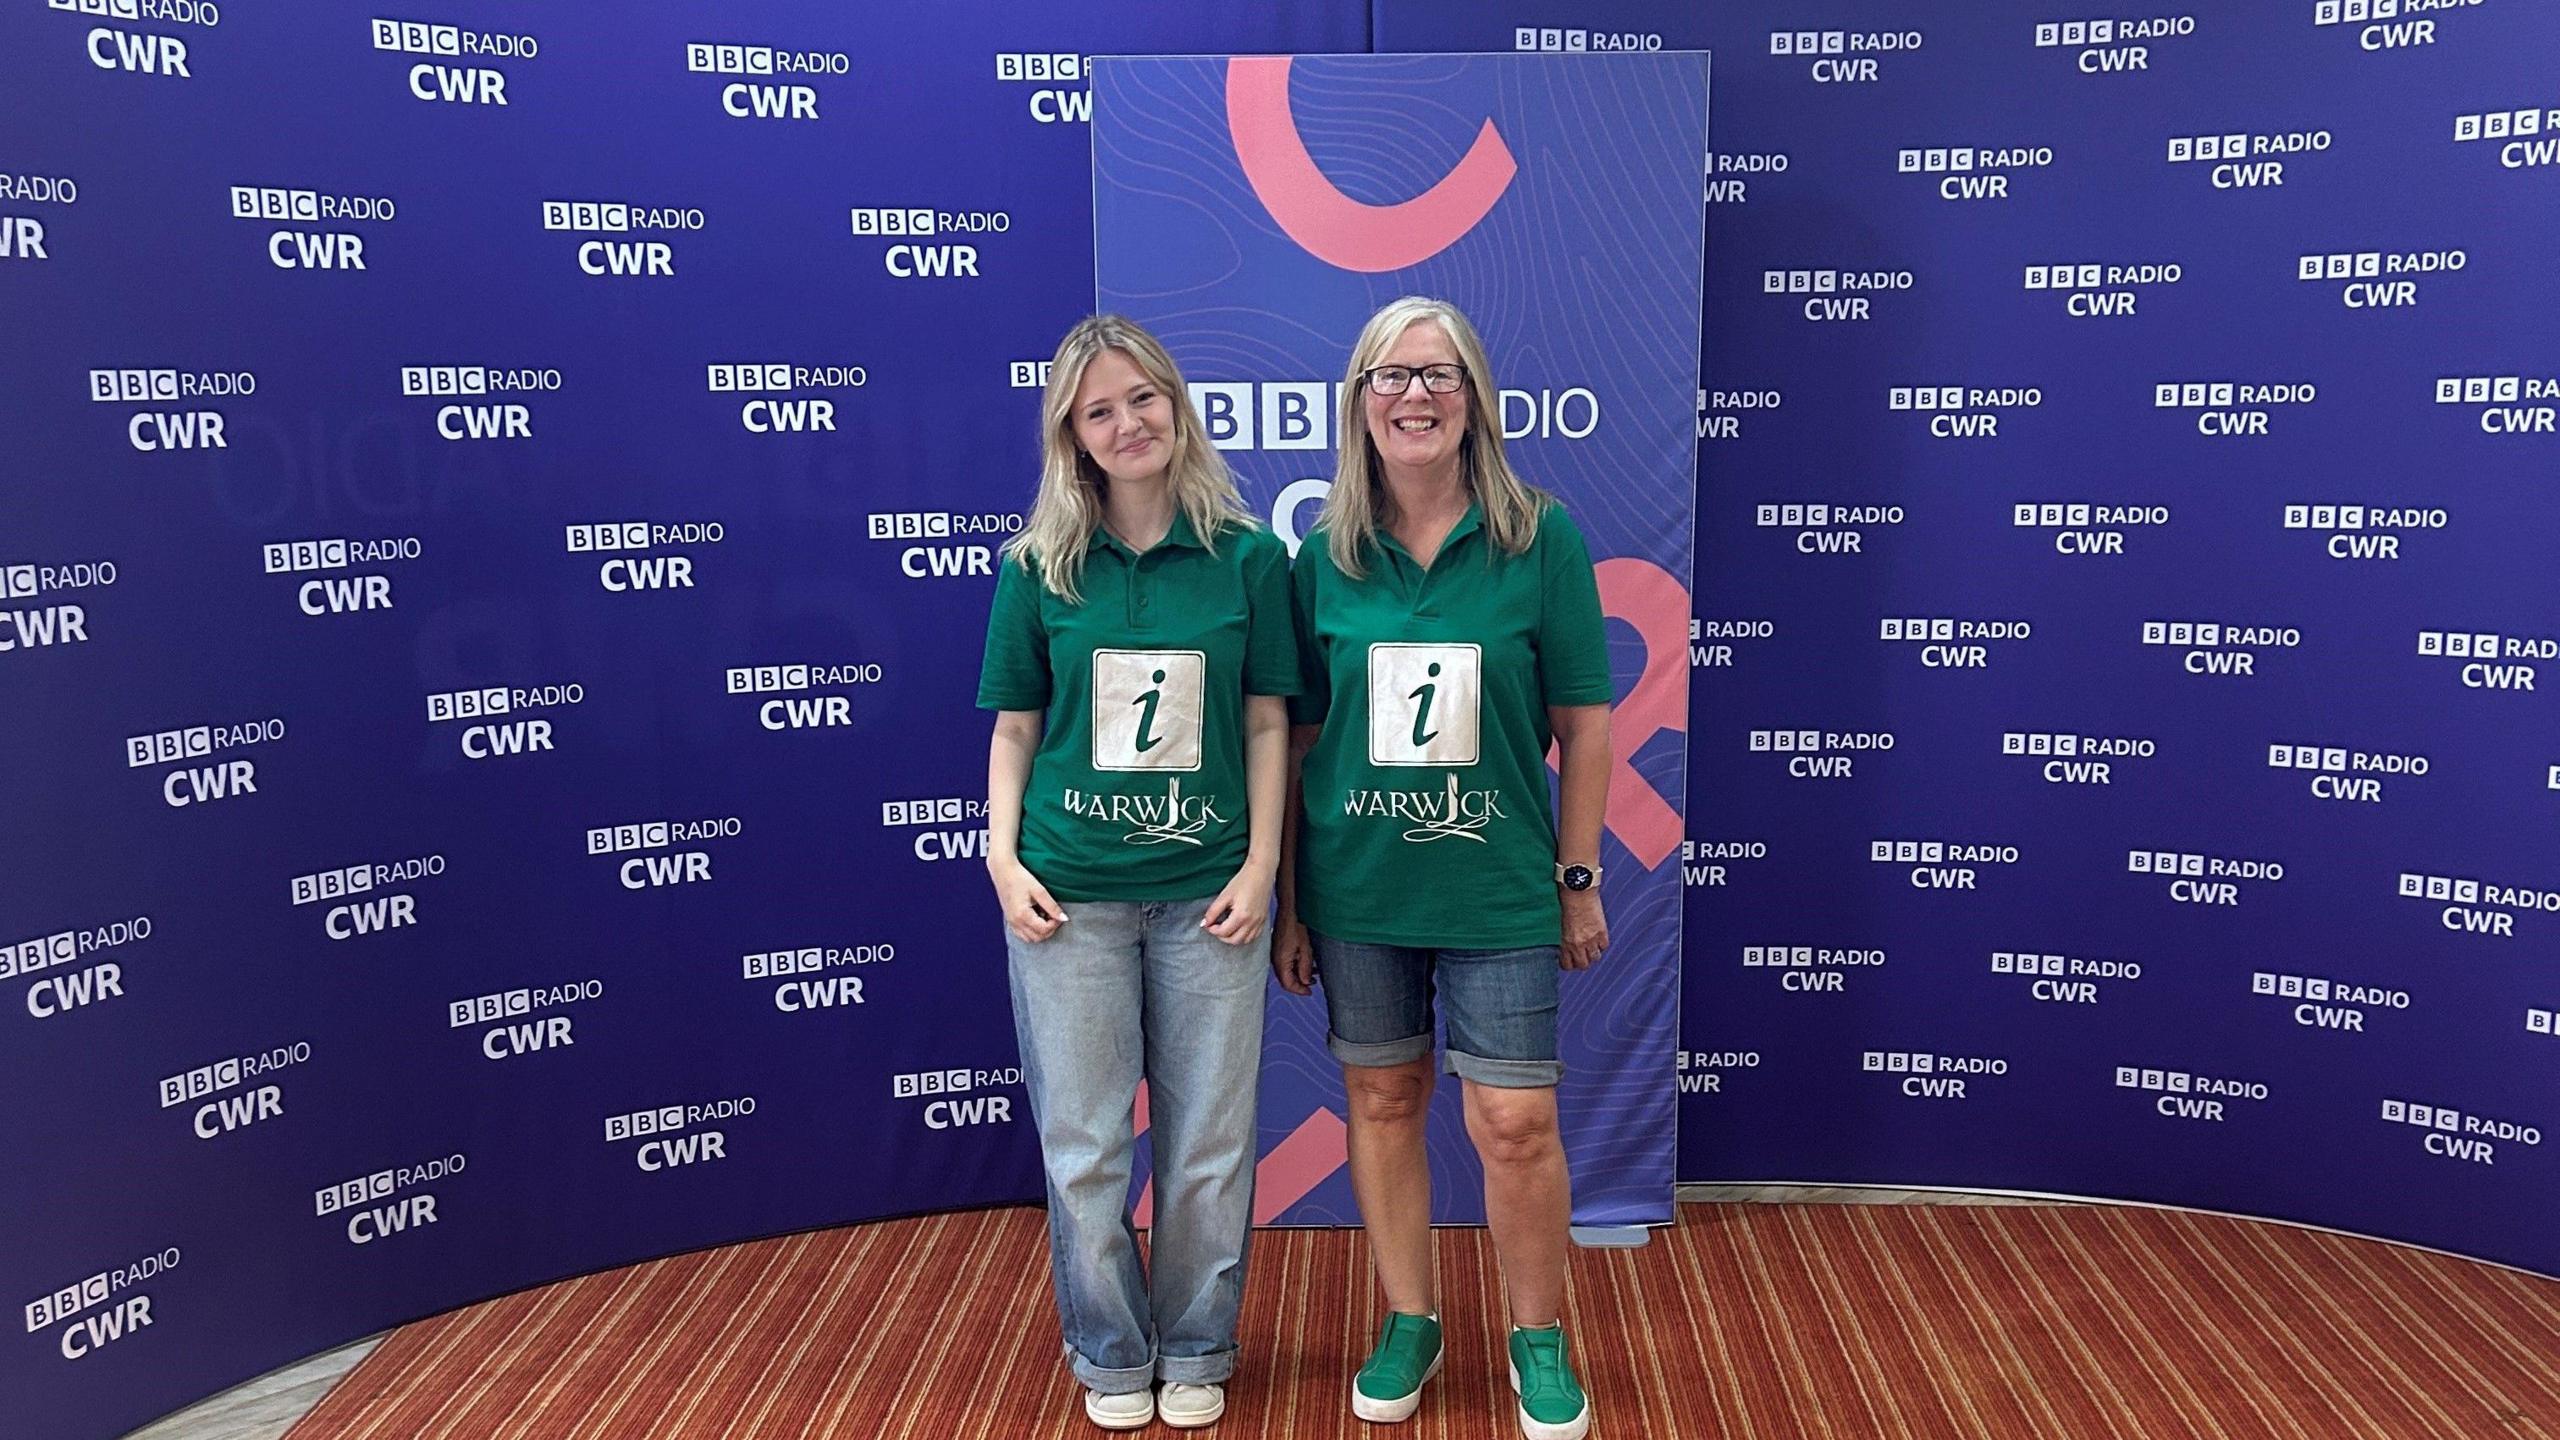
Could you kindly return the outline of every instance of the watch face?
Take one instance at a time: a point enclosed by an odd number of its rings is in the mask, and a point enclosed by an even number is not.
[[[1593,882],[1593,875],[1589,868],[1577,865],[1566,867],[1563,880],[1565,887],[1571,890],[1579,891],[1589,889]]]

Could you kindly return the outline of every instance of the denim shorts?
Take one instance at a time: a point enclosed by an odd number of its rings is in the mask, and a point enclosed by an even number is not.
[[[1329,1049],[1344,1065],[1384,1067],[1426,1058],[1433,1049],[1433,1004],[1436,991],[1447,1035],[1442,1069],[1478,1083],[1503,1088],[1555,1087],[1563,1072],[1557,1049],[1560,948],[1553,945],[1501,950],[1428,949],[1333,940],[1319,934],[1311,937],[1330,1022]]]

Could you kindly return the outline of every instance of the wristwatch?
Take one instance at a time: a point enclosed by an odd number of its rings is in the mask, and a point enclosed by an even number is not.
[[[1558,863],[1555,868],[1555,882],[1567,890],[1578,892],[1592,889],[1600,880],[1603,871],[1598,867],[1575,864]]]

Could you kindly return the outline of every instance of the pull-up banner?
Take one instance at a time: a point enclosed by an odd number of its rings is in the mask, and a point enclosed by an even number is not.
[[[1393,297],[1421,293],[1453,301],[1471,317],[1490,349],[1509,454],[1530,482],[1558,493],[1589,539],[1598,568],[1618,697],[1603,885],[1614,945],[1597,969],[1565,979],[1561,1102],[1578,1221],[1603,1225],[1667,1221],[1671,1204],[1691,526],[1708,58],[1686,55],[1100,59],[1093,68],[1097,285],[1101,305],[1149,326],[1177,356],[1215,442],[1282,537],[1295,546],[1328,489],[1339,426],[1359,423],[1339,393],[1350,346],[1369,315]],[[1323,1047],[1323,1004],[1276,997],[1264,1069],[1265,1183],[1296,1197],[1275,1216],[1287,1224],[1357,1219],[1340,1158],[1338,1069]],[[1436,1220],[1480,1219],[1480,1181],[1447,1086],[1431,1132]]]

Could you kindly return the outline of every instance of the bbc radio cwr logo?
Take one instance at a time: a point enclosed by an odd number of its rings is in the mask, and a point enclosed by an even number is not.
[[[944,235],[962,234],[986,236],[1008,233],[1013,219],[1007,212],[940,211],[927,207],[855,207],[849,210],[851,235],[860,238],[888,238],[902,241],[885,248],[882,261],[889,276],[900,279],[981,278],[979,246],[955,243],[917,243]]]
[[[377,51],[428,57],[410,65],[405,75],[408,94],[422,102],[508,106],[507,74],[486,63],[465,66],[443,63],[449,60],[532,60],[540,53],[539,41],[533,35],[475,31],[457,25],[376,18],[371,22],[372,46]]]
[[[2328,556],[2339,559],[2398,561],[2404,532],[2447,529],[2450,513],[2442,507],[2407,507],[2353,504],[2288,504],[2283,507],[2283,527],[2325,533],[2324,549]]]
[[[644,1142],[633,1152],[637,1167],[647,1173],[730,1159],[726,1151],[727,1133],[710,1125],[754,1116],[758,1102],[752,1095],[701,1103],[661,1106],[606,1118],[604,1139],[609,1145],[631,1138]]]
[[[546,717],[512,718],[536,710],[552,710],[581,705],[585,697],[582,683],[569,683],[514,688],[498,685],[427,695],[428,723],[440,724],[458,720],[475,721],[460,732],[459,745],[464,758],[476,761],[553,751],[555,747],[554,721]]]
[[[147,914],[128,919],[0,944],[0,981],[33,980],[23,1002],[30,1017],[41,1020],[125,995],[124,960],[105,958],[103,953],[148,941],[155,927]],[[45,973],[73,966],[61,975]]]
[[[928,1128],[940,1130],[1014,1122],[1010,1097],[1002,1095],[971,1095],[971,1091],[1022,1084],[1020,1069],[984,1071],[956,1068],[892,1075],[893,1098],[962,1097],[930,1099],[922,1115]]]
[[[162,1110],[200,1100],[192,1114],[190,1129],[197,1138],[210,1141],[285,1115],[282,1086],[265,1078],[291,1067],[308,1064],[314,1052],[307,1040],[224,1059],[164,1078],[157,1088]],[[222,1093],[241,1089],[240,1095]]]
[[[2434,630],[2418,632],[2418,654],[2427,657],[2465,660],[2459,672],[2459,681],[2465,688],[2519,693],[2536,692],[2537,668],[2528,661],[2560,661],[2560,639],[2480,631]]]
[[[75,205],[80,189],[72,177],[0,171],[0,203]],[[33,216],[0,214],[0,260],[47,261],[53,259],[44,222]]]
[[[2241,902],[2240,882],[2280,883],[2284,877],[2284,866],[2278,861],[2211,856],[2190,852],[2129,850],[2127,873],[2168,877],[2170,898],[2177,903],[2237,907]]]
[[[2455,118],[2453,139],[2458,145],[2484,140],[2505,142],[2496,148],[2501,167],[2511,169],[2560,165],[2560,108],[2527,107],[2522,109],[2461,114]]]
[[[2025,290],[2063,293],[2065,314],[2073,318],[2128,318],[2135,315],[2139,298],[2133,286],[2177,284],[2183,277],[2183,268],[2177,262],[2134,264],[2084,263],[2032,264],[2025,267],[2023,282]]]
[[[2033,37],[2035,48],[2066,48],[2077,52],[2073,61],[2079,73],[2097,75],[2150,71],[2151,43],[2166,39],[2191,37],[2197,30],[2194,15],[2165,15],[2144,19],[2094,19],[2035,23]]]
[[[99,69],[167,78],[194,79],[189,44],[178,36],[100,25],[90,28],[82,39],[89,61]],[[130,26],[145,23],[213,28],[221,23],[221,7],[213,0],[45,0],[49,9]]]
[[[1777,410],[1783,407],[1783,393],[1778,390],[1725,391],[1701,387],[1696,391],[1696,439],[1700,442],[1741,439],[1742,421],[1746,413]]]
[[[1897,152],[1896,173],[1940,176],[1936,189],[1940,199],[1959,202],[2015,199],[2009,188],[2012,172],[2051,167],[2055,162],[2054,152],[2048,146],[2012,145],[1902,148]]]
[[[204,406],[211,400],[245,398],[255,394],[258,380],[251,371],[182,371],[174,369],[94,369],[87,372],[92,403],[193,406],[171,410],[147,409],[134,411],[126,420],[126,436],[133,448],[146,453],[228,448],[225,414]]]
[[[2114,1069],[2116,1087],[2154,1093],[2153,1110],[2164,1117],[2217,1123],[2227,1120],[2229,1101],[2265,1102],[2271,1093],[2266,1083],[2238,1078],[2198,1075],[2191,1072],[2134,1066],[2119,1066]]]
[[[768,731],[830,727],[849,727],[855,724],[851,698],[845,694],[800,694],[821,688],[840,689],[881,685],[885,677],[885,668],[876,662],[799,663],[728,668],[724,673],[724,694],[764,697],[757,705],[758,724]]]
[[[390,223],[397,219],[397,204],[391,197],[330,194],[314,190],[236,185],[229,188],[231,216],[236,219],[283,225],[338,227],[315,229],[276,228],[269,231],[265,249],[270,262],[279,269],[305,271],[362,271],[368,269],[363,236],[343,227],[352,223]]]
[[[1899,505],[1850,505],[1822,502],[1771,502],[1756,505],[1755,516],[1758,527],[1795,530],[1794,549],[1803,554],[1836,555],[1864,554],[1865,527],[1900,526],[1907,519],[1905,508]]]
[[[2537,1147],[2542,1137],[2537,1127],[2466,1113],[2454,1107],[2387,1097],[2380,1102],[2381,1121],[2423,1129],[2422,1148],[2430,1155],[2484,1165],[2494,1165],[2497,1141]]]
[[[2308,382],[2169,381],[2154,384],[2154,409],[2196,410],[2194,425],[2200,436],[2223,439],[2267,436],[2277,407],[2306,406],[2317,402],[2318,386]]]
[[[2295,1024],[2308,1028],[2366,1034],[2365,1024],[2372,1010],[2410,1010],[2413,998],[2408,991],[2361,985],[2320,977],[2278,972],[2252,972],[2251,993],[2296,1001],[2291,1014]]]
[[[375,894],[399,886],[409,886],[444,875],[448,864],[442,854],[429,854],[392,861],[351,865],[294,877],[290,883],[291,905],[299,907],[324,901],[337,901],[323,913],[322,930],[332,941],[342,941],[417,925],[416,901],[410,892]]]
[[[1852,322],[1873,320],[1873,299],[1885,293],[1910,291],[1917,282],[1912,271],[1847,271],[1832,269],[1772,269],[1763,272],[1763,294],[1804,297],[1799,310],[1808,322]]]
[[[940,797],[924,799],[887,801],[882,804],[882,826],[888,829],[916,828],[911,850],[917,860],[927,863],[984,857],[988,834],[985,827],[986,813],[984,800],[959,797]]]
[[[1845,993],[1849,977],[1861,967],[1883,967],[1888,960],[1884,949],[1836,949],[1823,947],[1776,945],[1742,946],[1740,963],[1747,968],[1766,968],[1779,970],[1780,989],[1785,993]]]
[[[633,854],[620,862],[616,873],[624,889],[635,890],[713,880],[711,853],[701,848],[674,850],[675,846],[697,846],[713,840],[735,838],[742,833],[742,821],[735,816],[681,821],[640,822],[589,829],[586,833],[586,854],[612,855],[635,851],[672,851],[668,853]]]
[[[2333,143],[2332,132],[2325,130],[2260,133],[2239,132],[2170,137],[2166,143],[2168,164],[2207,163],[2210,184],[2217,190],[2239,190],[2281,187],[2286,183],[2285,160],[2273,157],[2306,155],[2328,151]]]
[[[540,201],[541,224],[544,231],[565,231],[594,237],[699,232],[707,227],[707,216],[700,208],[641,205],[625,201]],[[586,275],[611,278],[672,278],[676,273],[674,244],[664,239],[635,240],[591,238],[579,242],[575,252],[576,265]]]
[[[335,572],[420,558],[423,546],[417,537],[385,537],[374,539],[334,539],[270,542],[261,546],[262,573],[270,575],[306,575],[316,571]],[[380,573],[330,574],[302,580],[296,590],[296,605],[303,615],[316,617],[384,610],[394,606],[390,575]]]
[[[2318,0],[2314,8],[2314,25],[2355,27],[2359,50],[2377,52],[2437,43],[2437,19],[2413,18],[2431,11],[2447,11],[2479,5],[2482,0]]]
[[[1967,1092],[1968,1082],[2009,1074],[2009,1061],[2000,1057],[1948,1055],[1931,1052],[1889,1052],[1867,1051],[1862,1054],[1860,1068],[1865,1073],[1902,1076],[1898,1088],[1902,1095],[1912,1098],[1961,1101],[1971,1098]]]
[[[1933,439],[1999,439],[1999,409],[2035,409],[2042,403],[2040,387],[2014,387],[1986,388],[1949,384],[1934,386],[1893,386],[1888,389],[1888,410],[1913,411],[1928,415],[1928,433]]]
[[[128,768],[139,768],[207,758],[237,749],[282,741],[287,730],[283,718],[278,717],[221,725],[200,725],[129,737],[124,744]],[[161,787],[163,799],[175,809],[258,793],[255,762],[234,756],[209,765],[182,765],[164,775]]]
[[[868,1004],[864,980],[860,975],[823,973],[838,967],[892,963],[896,957],[896,946],[882,943],[839,947],[796,947],[748,953],[742,957],[742,977],[750,982],[777,981],[771,993],[774,1008],[783,1013],[806,1013]]]
[[[1927,840],[1876,839],[1870,842],[1870,862],[1908,867],[1907,880],[1913,888],[1925,889],[1978,891],[1980,867],[1990,865],[2017,865],[2022,855],[2016,846]]]
[[[156,1323],[151,1296],[135,1288],[178,1269],[184,1258],[180,1249],[173,1246],[127,1264],[93,1274],[23,1306],[24,1333],[32,1334],[67,1321],[57,1343],[64,1359],[77,1361],[107,1345],[132,1338]],[[102,1313],[88,1314],[118,1296],[124,1297]]]
[[[740,411],[742,427],[752,434],[782,434],[837,430],[836,400],[818,397],[776,398],[796,391],[861,389],[868,384],[867,368],[857,365],[798,366],[786,363],[714,363],[707,366],[707,389],[714,394],[747,394]]]
[[[2102,1002],[2102,981],[2135,982],[2143,976],[2140,962],[2021,951],[1994,951],[1990,958],[1991,972],[2028,978],[2031,999],[2043,1003],[2096,1005]]]
[[[489,1026],[481,1032],[479,1047],[484,1058],[495,1061],[560,1050],[576,1045],[571,1015],[562,1014],[536,1014],[603,997],[606,985],[600,978],[538,987],[522,987],[451,1001],[446,1008],[448,1029]]]
[[[652,555],[641,552],[674,547],[716,545],[725,539],[725,526],[719,521],[662,523],[631,521],[571,524],[564,528],[567,553],[610,555],[599,565],[599,582],[604,591],[620,593],[695,587],[694,556],[683,554]]]
[[[2339,293],[2344,307],[2351,309],[2406,308],[2419,302],[2418,281],[2413,276],[2458,272],[2467,266],[2467,252],[2455,249],[2417,252],[2375,251],[2301,255],[2296,264],[2297,279],[2306,282],[2343,282]]]
[[[315,1215],[324,1218],[352,1210],[344,1226],[348,1242],[357,1245],[371,1244],[440,1223],[435,1193],[418,1188],[462,1175],[468,1167],[467,1155],[457,1153],[421,1163],[377,1171],[324,1187],[314,1192]]]
[[[2022,619],[2008,620],[1947,617],[1887,617],[1879,618],[1880,641],[1920,644],[1919,658],[1924,668],[1988,669],[1991,656],[1987,641],[2027,641],[2033,638],[2033,622]]]
[[[30,601],[46,595],[113,586],[121,576],[114,561],[101,560],[59,564],[0,564],[0,653],[90,641],[87,608],[77,603],[51,603],[39,607],[8,603]]]
[[[870,540],[954,542],[904,545],[897,561],[901,574],[910,579],[992,577],[1003,539],[1021,530],[1025,518],[1017,513],[875,512],[867,516],[867,533]]]
[[[400,391],[403,397],[448,400],[434,411],[434,427],[440,438],[449,441],[532,439],[532,411],[518,398],[561,391],[564,381],[559,369],[470,366],[403,366],[400,371]]]
[[[1774,57],[1811,57],[1810,78],[1819,83],[1869,83],[1881,80],[1880,55],[1917,52],[1925,42],[1921,31],[1879,32],[1781,30],[1771,32],[1768,54]]]
[[[2524,375],[2439,377],[2434,384],[2434,402],[2439,405],[2479,406],[2478,426],[2484,434],[2512,436],[2560,434],[2554,401],[2560,401],[2560,378]]]
[[[2017,502],[2012,506],[2013,526],[2055,531],[2052,543],[2057,554],[2079,556],[2120,556],[2126,553],[2125,544],[2129,527],[2165,527],[2170,521],[2170,508],[2164,505],[2119,506],[2086,502]]]
[[[845,52],[795,51],[772,46],[698,42],[685,45],[687,73],[742,77],[725,84],[718,95],[722,113],[734,118],[812,121],[820,118],[818,90],[800,77],[848,75],[851,61]]]
[[[1041,124],[1089,123],[1091,115],[1091,91],[1082,85],[1090,76],[1090,62],[1078,53],[1028,53],[1006,52],[995,55],[996,78],[999,82],[1032,84],[1041,87],[1032,91],[1026,104],[1032,120]]]

